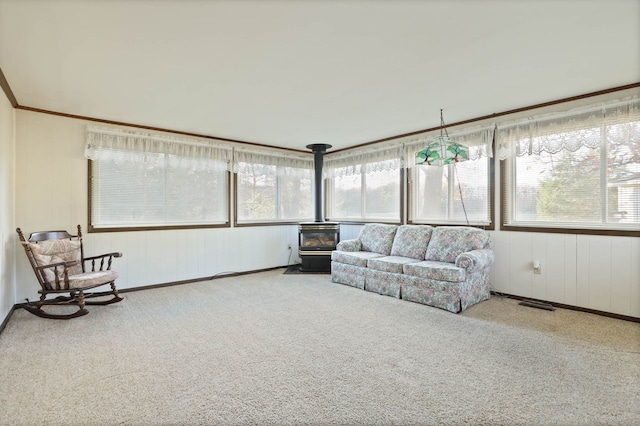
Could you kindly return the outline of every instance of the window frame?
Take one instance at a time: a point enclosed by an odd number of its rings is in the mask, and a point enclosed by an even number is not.
[[[360,174],[361,178],[360,193],[361,200],[360,209],[361,218],[345,218],[329,215],[332,211],[332,205],[334,198],[335,182],[333,177],[325,178],[325,195],[324,193],[325,202],[324,215],[327,220],[334,221],[338,221],[344,224],[360,224],[371,223],[402,224],[406,213],[405,206],[404,186],[405,176],[405,168],[400,166],[397,171],[398,175],[398,179],[397,183],[399,188],[398,220],[391,220],[387,218],[366,218],[363,213],[366,206],[366,170],[365,164],[374,163],[377,161],[373,161],[360,164],[361,168]]]
[[[88,233],[123,232],[164,230],[192,229],[217,228],[229,228],[231,225],[230,220],[231,210],[230,197],[231,187],[230,171],[224,171],[226,183],[224,186],[226,202],[226,220],[221,223],[200,224],[186,225],[164,225],[132,226],[102,227],[94,225],[92,217],[93,210],[92,201],[92,194],[93,166],[92,164],[94,160],[87,160],[88,166],[87,184],[88,188],[88,217],[87,219],[88,225],[87,229]]]
[[[515,159],[511,158],[500,161],[500,203],[501,219],[500,230],[506,231],[523,232],[548,233],[567,234],[594,235],[640,237],[640,230],[626,229],[611,229],[591,227],[578,227],[546,226],[515,224],[510,224],[509,220],[511,216],[511,205],[509,201],[512,193],[509,189],[513,188],[513,181],[514,175],[510,172],[513,167],[510,163]]]
[[[247,220],[240,221],[238,215],[239,210],[238,205],[239,205],[238,188],[238,172],[234,172],[232,177],[233,181],[234,205],[234,227],[268,226],[292,225],[296,225],[300,222],[309,221],[313,221],[313,211],[311,212],[311,216],[307,218],[293,219],[280,219],[266,220],[262,219],[254,221],[245,221]],[[278,207],[280,204],[282,190],[280,184],[281,176],[276,172],[276,202]],[[310,179],[311,186],[310,188],[311,202],[313,202],[313,174],[311,174]]]
[[[568,226],[560,222],[514,221],[514,198],[516,193],[515,182],[517,170],[515,165],[516,155],[512,154],[500,160],[500,210],[501,214],[500,229],[506,231],[567,234],[595,235],[640,237],[640,229],[633,229],[633,227],[622,227],[606,226],[612,224],[606,221],[607,212],[602,205],[599,224],[590,223],[583,226]],[[603,122],[601,126],[599,148],[599,168],[598,168],[600,187],[606,189],[607,178],[606,173],[609,148],[607,141],[607,127],[622,124],[616,120],[612,122]],[[585,130],[597,127],[587,121],[578,128],[573,128],[572,131]],[[578,108],[575,113],[571,110],[559,113],[570,118],[581,113]],[[560,134],[570,131],[560,127],[547,132],[551,134]],[[625,100],[615,100],[611,102],[614,108],[618,105],[624,105]],[[595,103],[587,106],[586,110],[594,110],[602,104]],[[601,191],[601,197],[607,204],[606,191]],[[632,121],[626,121],[623,123],[634,123],[639,121],[630,117]],[[605,104],[601,107],[605,109],[609,106]],[[529,117],[533,120],[538,117]],[[540,155],[535,153],[529,155]],[[629,104],[633,103],[633,99]]]
[[[488,201],[488,216],[489,224],[475,224],[470,220],[468,224],[463,221],[438,221],[418,220],[413,218],[414,207],[417,200],[415,194],[416,188],[414,172],[409,169],[406,174],[407,178],[406,182],[407,192],[407,210],[409,215],[407,219],[407,224],[442,226],[470,226],[480,228],[486,230],[496,230],[495,209],[495,158],[491,157],[487,157]],[[424,167],[422,166],[414,166],[417,167]]]

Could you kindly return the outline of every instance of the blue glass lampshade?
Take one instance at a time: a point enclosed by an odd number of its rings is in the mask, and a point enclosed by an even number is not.
[[[468,148],[453,141],[447,137],[442,135],[433,139],[433,142],[428,145],[425,149],[421,150],[416,153],[416,165],[429,165],[440,166],[463,161],[468,160],[469,157]]]

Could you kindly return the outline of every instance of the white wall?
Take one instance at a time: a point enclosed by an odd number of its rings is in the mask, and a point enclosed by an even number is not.
[[[206,277],[225,272],[241,272],[286,265],[289,261],[288,243],[293,246],[292,262],[297,256],[297,225],[209,229],[88,233],[88,162],[83,156],[87,121],[27,111],[18,109],[16,119],[16,210],[15,223],[26,233],[50,229],[66,229],[74,232],[76,224],[81,224],[83,228],[86,255],[94,255],[112,251],[122,251],[123,257],[115,261],[113,268],[121,274],[117,283],[119,288],[129,288]],[[17,257],[17,284],[16,301],[37,298],[37,284],[25,256]]]
[[[613,237],[586,235],[554,234],[495,231],[494,236],[494,247],[496,258],[493,275],[493,287],[501,292],[635,317],[640,317],[640,239],[629,237]],[[540,276],[532,273],[532,260],[540,260],[542,268]]]
[[[14,153],[15,139],[15,111],[3,93],[0,93],[0,245],[0,324],[4,321],[15,302],[16,289],[15,284],[15,258],[17,239],[15,231],[14,212],[14,198],[15,194],[14,181],[14,171],[15,157]]]

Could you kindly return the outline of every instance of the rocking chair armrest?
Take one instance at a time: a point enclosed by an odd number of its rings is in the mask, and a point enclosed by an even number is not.
[[[96,256],[86,257],[82,261],[85,262],[90,261],[91,265],[91,272],[99,271],[110,270],[111,268],[112,259],[122,257],[122,253],[118,252],[109,253]],[[99,267],[100,268],[96,269],[96,260],[99,260]],[[105,267],[105,258],[106,260],[106,270]],[[83,266],[83,270],[85,269]]]
[[[79,264],[79,261],[75,260],[76,261],[70,261],[64,262],[64,261],[46,265],[38,266],[36,268],[37,270],[41,270],[63,266],[65,270],[66,269]]]
[[[35,267],[35,269],[39,274],[44,283],[44,288],[48,290],[61,290],[69,288],[69,272],[70,268],[79,264],[79,261],[76,260],[72,261],[63,261]],[[46,269],[53,269],[54,278],[52,280],[45,272]],[[62,278],[59,274],[57,267],[63,267],[62,271],[60,271]]]
[[[122,253],[118,252],[111,252],[113,253],[108,253],[100,255],[88,257],[86,257],[83,259],[84,261],[101,259],[107,257],[113,257],[117,258],[122,257]]]

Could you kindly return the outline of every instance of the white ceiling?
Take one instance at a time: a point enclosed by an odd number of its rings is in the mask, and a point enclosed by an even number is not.
[[[439,125],[439,110],[443,107],[445,122],[450,123],[640,81],[640,1],[636,0],[422,0],[328,0],[144,1],[0,0],[0,66],[20,106],[298,149],[312,143],[328,143],[338,149]]]

